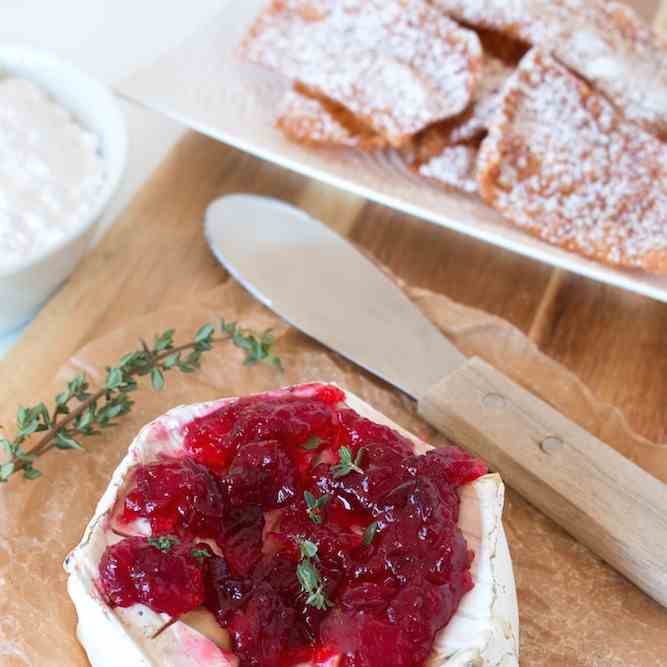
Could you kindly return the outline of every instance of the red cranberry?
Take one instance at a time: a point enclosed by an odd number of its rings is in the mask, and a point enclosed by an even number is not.
[[[242,400],[230,401],[214,412],[194,420],[187,424],[184,429],[184,442],[186,450],[193,456],[196,461],[216,471],[226,470],[237,451],[228,440],[228,435],[240,413],[244,405]]]
[[[488,472],[487,466],[482,462],[456,447],[451,446],[432,450],[422,456],[411,456],[403,462],[402,467],[415,475],[421,475],[427,477],[438,484],[448,488],[461,486],[474,480]]]
[[[262,583],[256,587],[243,609],[236,612],[229,627],[235,652],[240,658],[240,662],[243,667],[280,667],[282,653],[288,644],[288,640],[295,622],[295,611],[283,603],[279,596],[268,583]]]
[[[227,487],[229,500],[232,505],[256,504],[267,510],[278,508],[291,501],[297,495],[297,485],[295,467],[284,447],[276,439],[262,442],[250,443],[242,446],[231,464],[229,472],[224,481]]]
[[[310,390],[286,391],[259,397],[247,397],[227,404],[208,415],[194,420],[185,426],[185,445],[197,461],[217,470],[222,470],[228,467],[240,447],[250,442],[277,440],[286,447],[296,447],[304,444],[312,435],[328,441],[336,438],[338,431],[337,414],[331,399],[343,393],[336,388],[313,385]]]
[[[381,611],[386,609],[389,603],[389,599],[394,589],[389,589],[381,583],[365,582],[359,583],[352,583],[344,589],[340,597],[341,606],[344,610],[357,611]]]
[[[254,505],[249,505],[242,507],[230,507],[224,516],[223,533],[222,539],[218,541],[232,573],[236,576],[246,577],[258,563],[261,557],[263,540],[262,541],[265,521],[261,507]]]
[[[344,402],[346,397],[344,392],[337,387],[330,385],[324,385],[313,383],[309,385],[302,385],[299,390],[300,394],[305,391],[312,390],[315,396],[318,400],[333,406]]]
[[[300,593],[300,589],[298,581],[295,575],[298,559],[284,551],[271,555],[265,555],[254,570],[252,576],[254,583],[265,582],[270,584],[286,603],[291,603]]]
[[[164,613],[177,617],[201,605],[204,600],[204,581],[203,572],[205,557],[198,557],[192,553],[208,548],[204,545],[195,545],[188,543],[173,544],[168,550],[162,550],[143,537],[130,537],[108,547],[103,554],[100,564],[100,583],[112,607],[128,607],[137,603],[144,604],[157,613]]]
[[[321,625],[321,640],[342,655],[341,665],[348,667],[413,667],[423,661],[415,660],[413,654],[407,653],[401,626],[392,624],[388,620],[366,612],[341,612],[334,609]]]
[[[345,656],[354,656],[364,643],[363,633],[365,632],[364,622],[366,615],[362,612],[345,612],[338,608],[333,608],[320,625],[320,641],[322,645],[332,647],[336,652]],[[349,662],[346,664],[355,664]]]
[[[397,624],[390,622],[386,617],[361,611],[357,612],[341,612],[334,610],[323,623],[321,629],[322,640],[342,655],[341,665],[348,667],[413,667],[424,663],[424,646],[415,644],[412,638],[408,636],[401,623]],[[431,651],[429,646],[426,656]]]
[[[347,656],[341,663],[347,667],[364,667],[368,665],[388,667],[405,667],[423,664],[424,659],[420,654],[420,647],[412,646],[406,642],[401,625],[395,625],[383,619],[362,615],[362,631],[363,642],[354,655]]]
[[[204,467],[187,458],[181,458],[142,466],[137,469],[134,476],[134,488],[125,499],[123,519],[128,522],[141,517],[149,520],[153,534],[161,534],[170,533],[192,538],[197,537],[209,537],[214,538],[219,534],[225,503],[221,488],[216,478]]]
[[[255,569],[253,579],[257,585],[262,582],[269,584],[280,597],[283,602],[295,611],[295,623],[290,636],[290,645],[296,645],[311,644],[316,637],[321,619],[326,615],[326,611],[316,609],[307,604],[305,599],[301,592],[300,585],[296,576],[297,558],[284,551],[270,556],[265,556]],[[299,664],[286,661],[285,664]]]
[[[413,453],[413,446],[410,441],[395,430],[362,417],[350,409],[339,410],[339,418],[342,425],[347,434],[351,447],[355,452],[361,446],[368,447],[372,445],[381,445],[385,457],[390,457],[399,463],[402,458]]]
[[[221,626],[227,627],[232,620],[234,612],[243,605],[252,588],[252,581],[245,579],[233,577],[223,557],[215,556],[208,560],[206,575],[206,597],[205,602],[206,606],[216,617]]]

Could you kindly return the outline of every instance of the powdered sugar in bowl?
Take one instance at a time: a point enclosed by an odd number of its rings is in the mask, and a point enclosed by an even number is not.
[[[127,136],[124,118],[111,92],[98,82],[50,55],[22,47],[0,47],[0,221],[0,333],[10,330],[28,319],[68,276],[86,251],[102,212],[117,189],[125,166]]]

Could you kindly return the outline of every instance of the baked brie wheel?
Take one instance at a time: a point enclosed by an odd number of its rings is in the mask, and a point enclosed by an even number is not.
[[[334,385],[308,384],[250,397],[177,407],[142,428],[115,472],[79,544],[65,560],[69,593],[78,613],[78,636],[93,667],[241,667],[268,664],[257,651],[270,645],[266,627],[292,632],[275,619],[295,619],[292,608],[270,607],[266,597],[241,602],[239,595],[211,594],[210,583],[200,584],[199,577],[220,565],[231,581],[254,578],[268,558],[294,560],[294,583],[302,586],[297,598],[306,625],[317,619],[320,648],[288,654],[293,658],[270,664],[338,667],[363,663],[353,657],[364,652],[363,642],[377,643],[385,636],[388,659],[363,664],[422,664],[428,667],[510,667],[518,665],[518,611],[511,559],[502,522],[504,486],[498,474],[481,474],[486,467],[455,448],[443,455],[354,396]],[[335,592],[327,578],[331,572],[323,536],[343,513],[334,506],[356,488],[368,488],[378,454],[372,447],[381,440],[387,456],[400,445],[414,450],[400,465],[412,475],[421,464],[427,478],[442,461],[475,478],[452,492],[459,511],[453,527],[467,554],[458,579],[433,585],[431,591],[455,590],[455,581],[468,582],[446,624],[431,637],[429,655],[418,663],[390,655],[405,650],[404,624],[411,608],[396,606],[405,591],[395,592],[386,614],[400,630],[393,636],[394,625],[368,625],[353,639],[354,632],[371,617],[373,583],[363,583],[356,589],[346,578]],[[210,489],[202,512],[202,498],[195,499],[196,511],[189,512],[182,499],[191,502],[201,478],[174,477],[176,468],[189,457],[188,471],[209,468],[231,494],[224,500],[242,508],[246,497],[262,505],[259,552],[254,557],[245,544],[239,553],[237,536],[212,538],[214,506]],[[319,496],[280,480],[266,451],[276,440],[254,441],[253,431],[288,433],[298,453],[295,466],[317,481],[313,489],[340,489]],[[364,528],[350,520],[335,538],[357,540],[351,553],[371,573],[373,560],[363,550],[386,555],[392,551],[385,544],[398,524],[375,509],[375,521]],[[335,442],[312,404],[322,399],[351,436],[349,448]],[[456,569],[440,554],[421,555],[403,581],[432,561],[445,571]],[[300,409],[297,421],[311,420],[319,435],[308,435],[276,423],[276,419],[294,418]],[[220,458],[220,450],[232,441],[231,429],[254,442],[236,449],[233,460]],[[411,481],[411,503],[428,483]],[[348,642],[362,642],[345,653],[327,648]],[[277,570],[260,586],[279,587]],[[295,532],[310,538],[300,541],[295,552],[290,545]],[[169,581],[169,563],[175,563],[174,581]],[[276,552],[267,556],[267,543]],[[225,428],[224,439],[215,429]],[[259,618],[260,630],[251,625]],[[295,514],[303,506],[303,518]],[[290,531],[295,521],[301,528]],[[256,409],[264,410],[260,421]]]

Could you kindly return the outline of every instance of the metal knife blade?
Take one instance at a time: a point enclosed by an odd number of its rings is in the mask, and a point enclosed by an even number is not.
[[[219,198],[208,207],[205,219],[205,233],[212,251],[229,272],[257,298],[291,324],[320,342],[416,398],[422,396],[431,386],[463,365],[466,359],[434,326],[387,276],[348,242],[301,210],[274,199],[239,194]]]

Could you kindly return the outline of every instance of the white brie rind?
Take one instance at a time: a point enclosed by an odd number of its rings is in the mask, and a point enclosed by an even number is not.
[[[209,638],[184,622],[176,622],[155,639],[150,638],[169,619],[141,605],[112,609],[105,603],[97,588],[98,566],[102,555],[107,546],[121,539],[111,531],[114,507],[127,490],[128,475],[135,466],[153,462],[161,455],[182,455],[182,429],[185,424],[218,408],[232,398],[218,401],[178,407],[144,427],[130,446],[128,453],[113,474],[111,482],[101,499],[80,543],[65,560],[65,569],[69,574],[68,591],[78,613],[78,637],[94,667],[238,667],[238,661],[234,655],[223,651]],[[476,553],[471,570],[475,586],[462,600],[458,610],[447,626],[439,633],[427,667],[511,667],[518,665],[518,614],[515,585],[510,555],[501,519],[504,499],[504,486],[498,474],[489,474],[462,488],[459,524],[470,548]],[[427,452],[429,446],[344,389],[346,396],[346,404],[363,416],[396,429],[412,440],[418,453]],[[329,659],[325,667],[336,667],[337,660]]]

